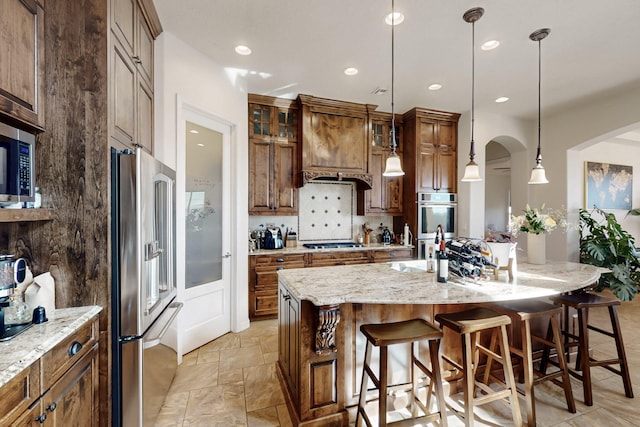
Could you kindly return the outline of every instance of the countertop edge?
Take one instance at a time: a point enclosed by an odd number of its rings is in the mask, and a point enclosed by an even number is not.
[[[18,359],[13,362],[6,363],[0,362],[0,387],[5,385],[39,359],[58,344],[78,330],[82,326],[96,316],[104,309],[100,306],[77,307],[57,309],[52,313],[47,313],[49,319],[46,323],[35,325],[23,333],[8,341],[0,343],[0,361],[4,361],[14,357]]]
[[[334,248],[319,249],[307,248],[300,244],[296,247],[292,247],[280,249],[262,249],[247,253],[250,256],[265,255],[288,254],[320,253],[335,252],[345,252],[362,251],[383,250],[412,249],[416,247],[413,245],[406,246],[397,244],[386,245],[379,243],[371,244],[360,247]]]

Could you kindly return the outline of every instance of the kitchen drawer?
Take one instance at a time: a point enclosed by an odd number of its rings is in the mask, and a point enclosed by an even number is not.
[[[369,261],[368,251],[336,251],[334,252],[309,253],[309,266],[312,267],[339,265],[357,264],[368,263]]]
[[[259,267],[268,266],[287,265],[291,263],[294,264],[300,264],[300,268],[304,266],[304,254],[292,254],[288,255],[280,254],[269,255],[265,254],[263,255],[254,255],[256,267],[261,266]]]
[[[255,300],[255,305],[254,309],[257,316],[264,315],[268,315],[277,314],[278,308],[278,300],[277,289],[276,292],[256,292],[254,302]]]
[[[10,425],[12,423],[38,399],[41,393],[40,380],[40,360],[37,360],[29,367],[5,384],[0,390],[0,426]]]
[[[273,290],[277,289],[278,278],[277,271],[272,269],[268,271],[259,271],[256,268],[256,280],[255,289],[256,291],[268,289]]]
[[[381,250],[371,251],[372,258],[373,262],[379,263],[380,262],[386,262],[398,260],[408,260],[413,258],[413,252],[411,248],[400,248],[396,249],[386,250]]]
[[[98,326],[97,317],[95,320],[86,324],[68,338],[61,342],[53,348],[42,357],[42,376],[43,390],[49,389],[74,363],[91,350],[94,344],[97,340]]]

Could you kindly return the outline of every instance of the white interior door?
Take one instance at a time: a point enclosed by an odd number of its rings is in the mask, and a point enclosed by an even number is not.
[[[178,191],[177,200],[178,222],[182,219],[184,232],[179,234],[178,252],[186,255],[178,259],[178,300],[184,303],[177,333],[179,354],[183,355],[230,331],[231,322],[230,273],[230,231],[231,227],[230,208],[230,146],[231,130],[229,126],[213,117],[200,112],[184,109],[178,132],[183,132],[184,144],[178,144],[178,168],[181,172],[178,181]]]

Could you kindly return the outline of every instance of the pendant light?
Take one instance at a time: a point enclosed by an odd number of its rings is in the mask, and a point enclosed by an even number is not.
[[[475,117],[474,115],[475,93],[475,22],[483,16],[484,9],[479,7],[467,10],[463,16],[464,21],[472,24],[472,75],[471,120],[471,136],[469,157],[469,161],[466,165],[464,175],[461,181],[468,182],[481,181],[482,179],[480,175],[478,164],[474,161],[475,155],[474,126]]]
[[[394,76],[395,56],[394,47],[395,43],[394,36],[396,22],[395,5],[395,0],[392,0],[391,29],[392,27],[391,48],[391,111],[392,117],[390,133],[390,142],[391,152],[386,161],[386,166],[382,176],[391,177],[403,176],[405,174],[401,167],[400,159],[396,152],[396,130],[395,123],[394,100]]]
[[[546,177],[544,167],[542,166],[541,143],[541,41],[550,34],[550,28],[544,28],[535,31],[528,37],[533,41],[538,42],[538,111],[538,140],[536,160],[536,164],[532,171],[528,184],[545,184],[549,182]]]

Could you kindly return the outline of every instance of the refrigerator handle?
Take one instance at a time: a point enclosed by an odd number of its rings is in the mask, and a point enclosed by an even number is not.
[[[159,344],[162,338],[175,318],[183,307],[183,303],[179,302],[174,302],[167,306],[165,311],[157,320],[145,335],[143,342],[143,347],[145,350],[153,347]]]

